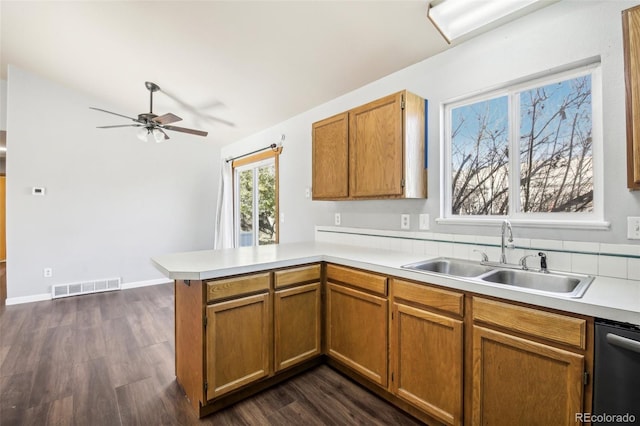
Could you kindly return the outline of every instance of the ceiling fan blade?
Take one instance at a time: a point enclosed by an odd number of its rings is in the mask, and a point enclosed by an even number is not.
[[[179,117],[174,114],[170,113],[168,113],[161,116],[155,117],[153,121],[160,124],[168,124],[176,122],[181,120],[183,119]]]
[[[235,127],[235,125],[234,123],[217,117],[210,115],[204,115],[203,117],[206,119],[224,124],[230,127]]]
[[[143,125],[141,124],[128,124],[124,125],[117,125],[101,126],[97,126],[97,128],[110,128],[129,127],[140,127]]]
[[[138,120],[139,119],[130,117],[117,113],[113,112],[98,108],[94,107],[88,107],[91,109],[103,112],[114,115],[129,119],[133,121],[139,122],[138,121]]]
[[[182,107],[197,117],[203,118],[207,120],[215,121],[231,127],[235,127],[235,124],[229,121],[215,117],[210,115],[203,114],[200,110],[204,108],[196,108],[187,103],[183,100],[171,92],[164,89],[159,90]],[[222,102],[216,101],[206,106],[206,108],[211,108],[225,105]]]
[[[209,132],[198,130],[185,128],[181,127],[173,126],[164,126],[161,128],[168,130],[176,131],[195,135],[203,136],[207,136]]]

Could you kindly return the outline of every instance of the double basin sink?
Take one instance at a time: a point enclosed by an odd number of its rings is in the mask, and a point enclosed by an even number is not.
[[[552,272],[548,273],[536,272],[529,270],[519,269],[514,265],[490,264],[442,257],[435,259],[404,265],[403,268],[420,272],[426,272],[461,278],[471,281],[487,284],[498,284],[532,293],[549,294],[573,298],[581,298],[594,278],[590,276]]]

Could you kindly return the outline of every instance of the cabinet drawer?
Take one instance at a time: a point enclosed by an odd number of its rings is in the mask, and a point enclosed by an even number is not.
[[[374,293],[382,295],[387,295],[387,277],[382,276],[330,264],[331,265],[327,265],[327,279],[344,283]]]
[[[280,288],[288,285],[310,281],[318,281],[321,277],[321,269],[319,264],[309,266],[277,271],[274,273],[275,287]]]
[[[207,282],[207,303],[218,300],[251,293],[268,290],[270,286],[270,273],[265,273],[255,274],[246,276]]]
[[[402,280],[394,279],[392,281],[393,297],[403,299],[407,301],[416,303],[425,306],[448,312],[462,317],[464,310],[464,296],[463,294],[414,283]]]
[[[582,349],[586,348],[586,320],[563,315],[481,298],[473,297],[473,320],[502,327],[511,330],[527,334]]]

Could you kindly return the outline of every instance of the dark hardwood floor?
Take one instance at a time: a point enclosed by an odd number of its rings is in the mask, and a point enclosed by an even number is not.
[[[2,260],[4,261],[0,261],[0,305],[4,305],[6,300],[6,261]]]
[[[0,306],[0,425],[209,425],[416,425],[420,423],[326,366],[321,366],[199,421],[176,384],[174,373],[174,356],[173,285],[159,285],[148,287],[12,306]]]

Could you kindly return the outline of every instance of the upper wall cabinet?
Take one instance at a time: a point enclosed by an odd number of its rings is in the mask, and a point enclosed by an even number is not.
[[[625,70],[626,96],[627,142],[628,187],[631,189],[640,189],[640,5],[622,12],[623,22]]]
[[[425,99],[406,91],[402,91],[312,124],[313,154],[312,164],[313,200],[415,198],[427,198],[427,171],[425,161]]]
[[[312,167],[313,199],[336,199],[347,198],[349,194],[348,167],[349,169],[348,146],[348,111],[312,124]]]

